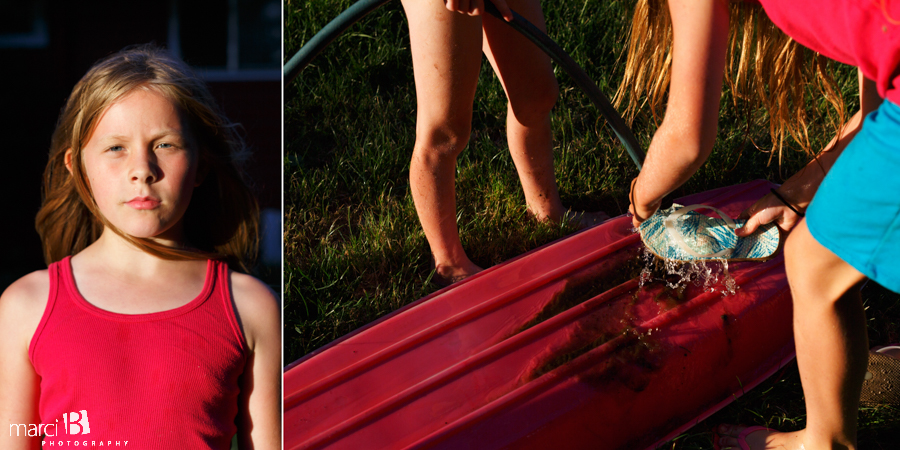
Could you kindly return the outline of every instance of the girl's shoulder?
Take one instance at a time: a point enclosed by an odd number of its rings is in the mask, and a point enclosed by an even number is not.
[[[273,339],[278,340],[280,346],[280,336],[281,324],[280,320],[281,308],[277,297],[270,287],[255,277],[241,273],[230,271],[231,292],[240,322],[242,326],[248,346],[252,351],[259,343],[266,342],[271,343]]]
[[[5,338],[22,339],[27,345],[37,327],[46,308],[50,291],[49,270],[41,270],[30,273],[11,284],[0,296],[0,329],[4,330]]]
[[[14,308],[22,312],[33,309],[42,313],[47,303],[50,289],[49,270],[40,270],[31,273],[19,279],[13,283],[4,291],[0,297],[0,311],[4,311],[8,308]]]

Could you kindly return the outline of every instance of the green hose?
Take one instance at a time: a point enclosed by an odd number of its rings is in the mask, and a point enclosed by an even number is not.
[[[323,49],[348,28],[369,13],[391,0],[359,0],[324,27],[305,44],[283,67],[284,85],[290,84],[296,77]]]
[[[578,86],[599,110],[640,171],[642,165],[643,155],[632,132],[607,98],[573,59],[558,45],[544,33],[513,10],[514,19],[507,23],[534,43],[569,74]],[[285,65],[283,71],[286,85],[290,83],[315,56],[339,35],[357,21],[389,0],[359,0],[322,29],[299,50]],[[486,11],[505,22],[499,12],[490,0],[484,0]]]
[[[606,97],[582,69],[565,51],[543,32],[513,10],[514,19],[509,22],[505,21],[498,10],[490,0],[484,0],[486,11],[506,23],[529,39],[563,68],[600,111],[619,140],[624,146],[629,155],[640,171],[642,167],[643,155],[631,130]]]

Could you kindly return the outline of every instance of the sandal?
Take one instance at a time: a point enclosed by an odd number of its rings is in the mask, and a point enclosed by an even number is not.
[[[763,261],[772,258],[779,247],[780,233],[774,223],[762,226],[750,236],[739,237],[734,233],[734,229],[743,225],[745,220],[733,220],[721,211],[711,206],[701,205],[684,206],[674,203],[670,208],[658,211],[640,226],[641,237],[647,248],[659,258],[678,261],[723,259],[731,261]],[[714,218],[695,212],[696,209],[709,209],[714,211],[722,218]]]
[[[900,350],[900,346],[895,345],[872,348],[869,353],[868,366],[862,388],[860,400],[860,405],[871,406],[889,405],[896,407],[900,406],[900,359],[886,354],[886,350]]]
[[[769,431],[769,428],[761,426],[751,426],[742,430],[737,437],[739,448],[742,450],[750,450],[749,446],[746,442],[746,437],[755,432],[763,430]],[[715,428],[713,430],[713,442],[714,450],[724,450],[719,443],[719,435]],[[727,447],[731,449],[735,447]]]

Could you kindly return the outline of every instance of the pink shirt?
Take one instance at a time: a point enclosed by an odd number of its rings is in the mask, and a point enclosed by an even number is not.
[[[56,448],[81,448],[87,446],[128,441],[127,448],[138,449],[180,448],[191,449],[211,448],[227,450],[236,429],[235,420],[238,409],[239,379],[246,361],[244,338],[236,319],[229,289],[227,264],[215,261],[208,262],[204,288],[198,297],[182,307],[157,313],[134,315],[117,314],[100,309],[86,301],[76,289],[69,258],[49,266],[50,292],[47,307],[30,345],[29,355],[40,380],[39,412],[45,435],[45,449],[53,441]]]
[[[770,20],[799,43],[834,60],[858,67],[866,77],[876,82],[879,94],[896,104],[900,104],[900,29],[900,0],[760,0]]]

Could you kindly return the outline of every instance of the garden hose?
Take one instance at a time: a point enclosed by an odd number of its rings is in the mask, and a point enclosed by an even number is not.
[[[512,11],[514,17],[512,21],[506,22],[498,10],[490,0],[484,0],[486,11],[509,25],[530,40],[562,67],[599,110],[640,171],[642,165],[643,155],[631,130],[606,97],[584,71],[559,45],[543,32],[514,11]]]
[[[569,74],[578,86],[599,110],[640,171],[644,157],[631,130],[606,97],[578,64],[557,44],[547,35],[514,11],[512,21],[506,22],[490,0],[484,0],[486,11],[512,27],[534,43]],[[285,84],[289,84],[310,61],[341,33],[354,23],[389,0],[359,0],[327,25],[304,45],[285,65],[283,69]]]
[[[368,14],[391,0],[359,0],[330,22],[311,38],[283,67],[284,86],[290,84],[296,77],[323,49],[348,28]]]

